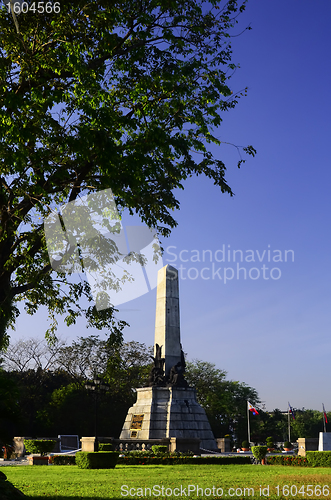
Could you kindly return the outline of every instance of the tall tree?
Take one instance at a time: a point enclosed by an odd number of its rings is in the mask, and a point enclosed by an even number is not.
[[[295,409],[295,418],[293,421],[291,417],[291,441],[293,442],[297,439],[301,437],[312,438],[318,437],[319,433],[324,431],[323,426],[323,413],[319,411],[315,410],[302,408],[303,409]]]
[[[174,189],[183,187],[183,180],[192,175],[204,174],[225,192],[233,194],[225,179],[225,164],[209,151],[209,143],[220,145],[221,141],[213,136],[213,129],[221,124],[221,113],[234,108],[241,94],[230,90],[229,79],[235,67],[231,60],[231,37],[239,13],[244,10],[246,0],[143,0],[139,2],[131,0],[73,0],[57,3],[56,10],[31,9],[17,17],[18,31],[6,6],[0,9],[0,100],[0,334],[2,347],[8,340],[8,329],[19,313],[16,302],[24,300],[27,312],[33,314],[41,304],[47,306],[51,319],[50,336],[56,329],[56,313],[63,314],[69,325],[84,312],[89,324],[99,328],[112,326],[114,335],[120,337],[123,325],[114,320],[112,307],[99,312],[92,306],[79,306],[81,295],[92,301],[89,285],[68,280],[64,274],[52,272],[45,244],[43,220],[56,206],[76,200],[82,195],[112,188],[119,211],[136,212],[147,225],[166,236],[176,224],[171,212],[180,206],[173,193]],[[254,155],[254,148],[247,146],[244,152]]]
[[[7,444],[11,443],[14,432],[15,426],[19,421],[20,417],[19,396],[19,391],[17,385],[8,375],[5,371],[0,368],[0,448],[3,444]]]
[[[236,381],[230,381],[226,379],[226,372],[217,368],[214,364],[195,359],[193,362],[188,362],[186,368],[186,378],[189,384],[196,388],[198,401],[205,410],[215,436],[220,437],[230,433],[234,433],[239,441],[247,438],[247,399],[254,405],[259,402],[256,390],[243,383]]]
[[[46,343],[44,339],[30,338],[26,339],[20,339],[15,342],[10,344],[6,351],[2,354],[3,358],[3,363],[2,367],[7,371],[12,371],[23,372],[30,369],[34,370],[41,369],[45,371],[50,369],[54,370],[54,362],[57,366],[59,364],[58,359],[59,353],[64,346],[66,342],[58,340],[57,342],[50,344]]]

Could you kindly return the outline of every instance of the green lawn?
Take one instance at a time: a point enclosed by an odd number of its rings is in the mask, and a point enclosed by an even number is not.
[[[331,499],[331,468],[310,468],[250,465],[174,465],[118,466],[111,470],[83,470],[75,466],[27,466],[15,466],[0,468],[13,484],[31,498],[45,497],[56,500],[100,499],[151,498],[163,499],[188,498],[192,499],[203,498],[233,498],[237,499],[250,498],[280,499],[289,498]],[[286,485],[293,490],[288,494]],[[197,496],[197,487],[201,488]],[[269,493],[265,490],[269,485]]]

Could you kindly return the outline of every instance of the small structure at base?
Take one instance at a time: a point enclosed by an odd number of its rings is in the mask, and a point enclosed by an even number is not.
[[[231,445],[230,438],[218,438],[216,439],[217,443],[218,451],[224,453],[232,452],[231,451]]]
[[[306,451],[317,451],[318,449],[318,438],[298,438],[297,442],[298,444],[298,455],[301,456],[306,456]]]

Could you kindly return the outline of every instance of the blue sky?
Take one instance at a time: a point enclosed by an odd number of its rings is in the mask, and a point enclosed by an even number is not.
[[[238,380],[256,388],[267,409],[279,408],[285,410],[289,400],[292,407],[322,409],[323,401],[327,410],[331,410],[331,397],[329,389],[329,361],[331,352],[330,323],[330,194],[331,172],[329,145],[331,106],[330,34],[331,2],[316,0],[250,0],[237,28],[238,33],[248,24],[253,29],[233,39],[233,61],[242,65],[232,78],[232,89],[236,91],[248,86],[248,96],[239,100],[238,107],[223,115],[223,122],[216,134],[222,141],[244,146],[251,143],[259,153],[237,170],[238,153],[234,147],[224,144],[212,151],[227,164],[227,179],[235,194],[232,198],[221,193],[207,178],[192,178],[184,183],[185,190],[177,193],[182,207],[175,215],[178,225],[162,243],[165,248],[164,263],[184,267],[180,284],[181,328],[182,345],[190,360],[196,358],[211,362],[228,372],[228,379]],[[131,326],[125,331],[125,340],[136,340],[151,345],[154,340],[156,289],[119,307],[118,317],[129,322]],[[223,248],[242,251],[245,257],[253,249],[256,261],[239,263],[247,272],[224,283],[224,267],[236,269],[237,262],[216,262],[214,253]],[[21,315],[11,339],[33,336],[43,336],[46,326],[44,310],[32,318]],[[81,320],[75,327],[60,326],[61,337],[70,339],[95,333]],[[184,250],[182,257],[187,258],[195,251],[211,250],[213,262],[181,262],[179,253]],[[292,250],[286,262],[272,261],[274,255],[285,257],[285,250]],[[260,277],[252,280],[248,274],[253,266],[260,270]],[[222,277],[212,276],[213,264]],[[262,256],[265,250],[265,259],[259,263],[256,251]],[[264,280],[261,268],[264,264],[267,268]],[[251,276],[256,277],[259,272],[251,270]],[[268,263],[268,249],[272,258]],[[124,224],[133,222],[124,218]]]

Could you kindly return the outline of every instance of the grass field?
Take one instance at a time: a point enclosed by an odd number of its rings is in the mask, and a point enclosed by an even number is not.
[[[111,470],[83,470],[75,466],[17,466],[1,468],[9,480],[29,498],[46,498],[55,500],[86,500],[148,498],[172,500],[180,498],[241,499],[245,498],[294,499],[331,499],[331,468],[310,468],[250,465],[170,465],[118,466]]]

